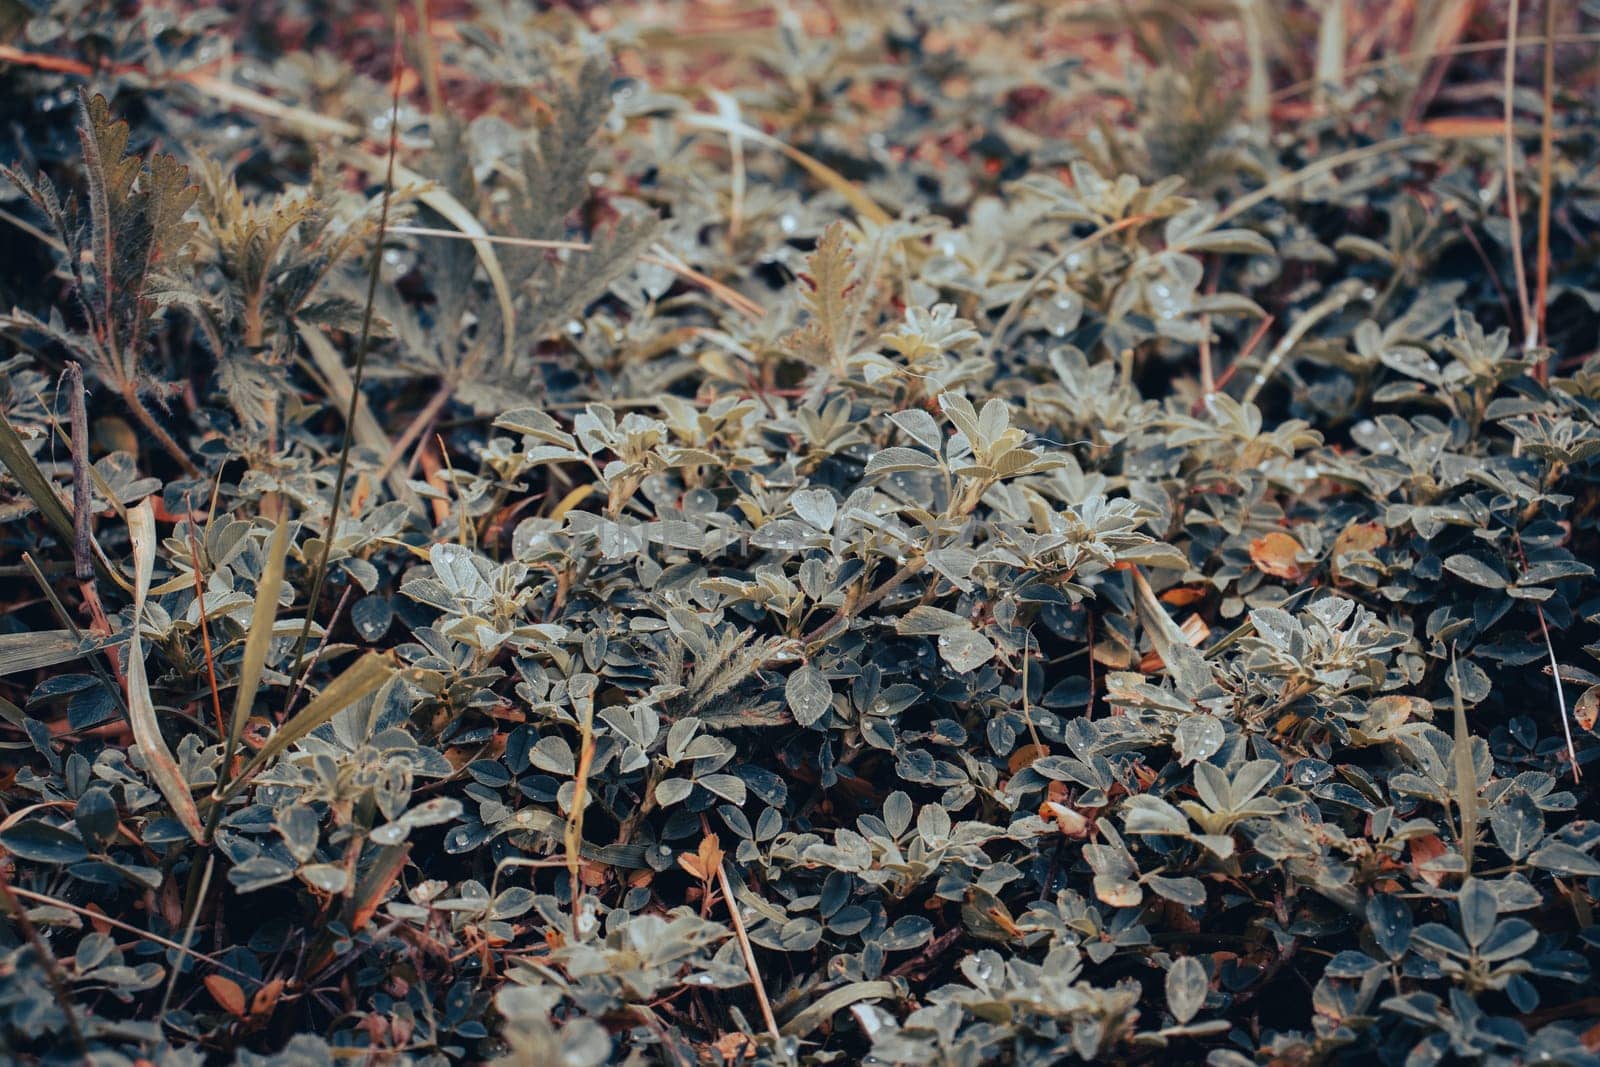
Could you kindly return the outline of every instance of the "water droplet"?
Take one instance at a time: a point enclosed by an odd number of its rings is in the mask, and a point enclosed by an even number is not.
[[[941,254],[947,257],[953,257],[956,253],[956,243],[953,238],[945,237],[940,242],[940,248]]]
[[[798,223],[794,215],[790,213],[784,213],[779,220],[779,225],[782,232],[787,235],[792,234],[796,231]]]
[[[573,336],[579,336],[583,334],[584,328],[583,323],[575,319],[569,321],[566,325],[566,329],[569,334]]]

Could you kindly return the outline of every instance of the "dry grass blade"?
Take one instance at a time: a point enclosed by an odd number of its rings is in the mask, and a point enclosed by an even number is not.
[[[984,360],[991,359],[1020,313],[1047,277],[1062,266],[1073,256],[1107,237],[1149,220],[1143,216],[1135,216],[1104,225],[1090,234],[1068,245],[1047,264],[1033,275],[1024,289],[1008,306],[992,332],[984,352]]]
[[[375,692],[395,673],[396,668],[390,656],[370,651],[339,675],[288,722],[281,726],[255,754],[242,771],[218,795],[224,801],[231,797],[257,773],[264,769],[292,746],[340,712]]]
[[[856,185],[837,171],[809,155],[766,133],[737,119],[721,114],[697,114],[684,115],[682,122],[691,128],[718,132],[730,138],[730,142],[741,139],[775,149],[800,166],[820,182],[843,197],[861,217],[881,225],[888,225],[893,217]]]
[[[1315,101],[1319,109],[1327,108],[1329,90],[1342,91],[1345,83],[1344,65],[1347,46],[1346,15],[1347,0],[1328,0],[1318,30],[1317,40]]]
[[[1514,130],[1516,47],[1520,5],[1519,0],[1511,0],[1507,17],[1508,21],[1503,80],[1503,156],[1506,210],[1515,282],[1525,350],[1531,350],[1539,345],[1538,330],[1529,301],[1526,267],[1524,261],[1515,157],[1515,134]]]
[[[1472,869],[1476,843],[1479,815],[1476,771],[1462,694],[1459,667],[1454,648],[1452,648],[1450,684],[1453,698],[1454,720],[1453,762],[1456,784],[1455,798],[1459,822],[1458,839],[1468,872]]]
[[[865,1000],[887,999],[896,996],[897,992],[893,982],[885,980],[864,980],[854,982],[825,994],[809,1005],[782,1026],[782,1033],[792,1036],[804,1037],[830,1020],[839,1011]]]
[[[458,228],[466,239],[470,240],[500,305],[503,350],[502,363],[509,366],[515,354],[516,311],[513,293],[484,227],[475,215],[455,197],[442,188],[429,185],[418,194],[420,201]],[[396,165],[393,178],[410,184],[423,183],[425,179],[404,167]],[[378,161],[374,159],[369,163],[375,167]]]
[[[29,943],[45,969],[48,980],[64,1014],[69,1032],[80,1053],[88,1060],[88,1047],[59,963],[17,899],[18,893],[11,885],[6,870],[0,866],[0,903],[4,903],[4,910],[11,915],[18,929]]]
[[[1549,299],[1551,202],[1553,185],[1554,57],[1554,23],[1557,5],[1553,0],[1545,0],[1542,100],[1540,123],[1540,170],[1539,183],[1540,197],[1537,236],[1536,285],[1534,303],[1536,330],[1541,344],[1548,344],[1546,325]],[[1537,371],[1539,378],[1546,381],[1548,375],[1548,361],[1542,361]]]
[[[565,824],[563,835],[566,862],[572,889],[573,929],[575,936],[579,928],[579,917],[582,898],[580,872],[583,847],[583,828],[589,777],[595,752],[593,724],[594,714],[594,703],[592,695],[582,700],[579,715],[579,751],[572,805]]]
[[[386,189],[396,181],[419,188],[418,199],[474,240],[474,248],[501,306],[503,343],[507,360],[511,356],[515,333],[515,309],[511,288],[492,246],[482,239],[487,234],[474,213],[448,192],[408,168],[392,163],[393,152],[387,160],[353,147],[341,153],[345,161],[369,174],[391,173]],[[191,87],[227,105],[270,118],[313,142],[330,135],[347,140],[358,140],[363,132],[352,124],[284,103],[220,78],[207,75],[190,75],[182,80]]]
[[[204,829],[189,788],[161,733],[146,674],[140,628],[151,579],[157,539],[153,509],[147,500],[128,511],[130,537],[135,561],[133,619],[128,638],[129,646],[126,686],[128,712],[134,736],[152,779],[173,810],[174,814],[197,842],[204,842]]]
[[[1252,404],[1266,384],[1271,380],[1277,369],[1292,350],[1317,323],[1345,307],[1355,295],[1353,290],[1336,290],[1298,317],[1271,351],[1259,370],[1252,378],[1241,398],[1241,402],[1246,405]]]
[[[129,933],[142,940],[146,940],[252,982],[258,981],[256,977],[205,953],[194,950],[162,936],[143,930],[128,923],[98,911],[94,911],[45,894],[14,887],[10,889],[16,896],[46,906],[60,909]]]
[[[764,317],[764,309],[758,304],[729,287],[667,255],[651,254],[639,256],[639,262],[661,267],[706,290],[751,320],[758,321]],[[588,251],[592,249],[590,242],[524,238],[509,236],[487,235],[480,239],[489,243],[507,246],[564,251]],[[395,226],[389,231],[395,234],[459,240],[475,240],[468,235],[457,231],[430,227],[408,226]]]
[[[1173,649],[1179,646],[1188,647],[1188,640],[1168,614],[1141,571],[1134,567],[1130,572],[1135,589],[1135,604],[1139,618],[1150,637],[1152,644],[1164,663],[1169,665],[1173,663]]]
[[[347,413],[353,412],[355,438],[362,446],[387,456],[395,448],[365,398],[360,396],[338,350],[319,327],[299,323],[298,331],[319,377],[326,386],[326,393]],[[390,470],[385,475],[385,480],[396,497],[413,507],[420,507],[420,500],[405,479],[403,472]],[[396,232],[401,228],[395,227],[390,232]]]
[[[1565,698],[1560,666],[1557,660],[1545,615],[1541,606],[1534,604],[1551,667],[1553,683],[1555,687],[1559,714],[1568,754],[1572,769],[1574,782],[1581,780],[1581,772],[1571,729],[1570,718]]]
[[[86,643],[70,630],[55,630],[0,634],[0,677],[67,663],[99,652],[120,643],[121,639]]]
[[[719,885],[727,911],[732,922],[742,955],[761,1009],[764,1021],[776,1047],[781,1044],[782,1036],[776,1021],[739,908],[731,887],[725,863],[716,865]]]
[[[1249,66],[1249,72],[1246,91],[1249,118],[1254,122],[1264,122],[1269,114],[1271,89],[1269,77],[1267,52],[1264,38],[1262,0],[1236,0],[1243,29]]]
[[[370,260],[368,280],[347,410],[336,472],[319,561],[314,571],[307,597],[306,612],[293,655],[293,676],[298,683],[307,669],[305,654],[313,620],[320,598],[334,542],[337,538],[351,449],[365,368],[371,342],[374,311],[383,258],[383,247],[387,234],[395,178],[400,104],[399,76],[402,38],[397,13],[394,20],[392,57],[395,73],[392,88],[388,164],[383,187],[379,223]]]
[[[246,636],[232,715],[228,728],[224,753],[224,769],[218,785],[225,783],[231,770],[244,725],[250,714],[271,647],[284,577],[290,527],[288,520],[281,520],[274,531],[268,550],[266,562],[257,585],[250,627]]]
[[[0,460],[63,542],[71,546],[75,535],[73,519],[51,482],[40,469],[18,434],[5,417],[0,414]]]
[[[30,554],[24,553],[22,558],[25,567],[33,578],[66,632],[74,639],[79,648],[102,652],[126,640],[125,636],[103,641],[96,645],[91,644],[68,612],[48,579]],[[88,660],[91,669],[116,704],[121,713],[126,714],[127,708],[120,685],[112,677],[98,655],[89,655]]]

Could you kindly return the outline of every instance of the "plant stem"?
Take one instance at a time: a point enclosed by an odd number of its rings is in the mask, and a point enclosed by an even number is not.
[[[1540,343],[1547,345],[1546,327],[1550,266],[1550,232],[1553,167],[1553,111],[1554,47],[1551,41],[1554,31],[1556,0],[1544,0],[1544,55],[1540,141],[1540,194],[1537,239],[1536,290],[1534,305],[1536,333]],[[1535,378],[1544,383],[1548,378],[1548,360],[1541,360],[1535,370]]]
[[[1511,0],[1509,7],[1503,81],[1503,159],[1507,221],[1509,225],[1514,276],[1523,331],[1524,349],[1528,350],[1538,346],[1537,326],[1529,302],[1527,278],[1522,247],[1522,235],[1516,182],[1514,120],[1514,110],[1517,34],[1521,0]]]
[[[719,863],[717,869],[719,883],[730,918],[767,1027],[775,1045],[781,1042],[781,1037],[754,955],[752,946],[727,876],[725,863]]]
[[[6,910],[14,917],[18,928],[33,948],[47,974],[49,982],[63,1012],[69,1031],[78,1050],[88,1060],[88,1047],[78,1021],[71,997],[58,963],[17,898],[18,892],[11,887],[4,865],[0,865],[0,894]]]
[[[130,384],[121,391],[125,402],[136,417],[152,435],[156,442],[177,461],[187,476],[195,477],[200,474],[199,469],[177,443],[155,418],[138,394],[136,386]]]

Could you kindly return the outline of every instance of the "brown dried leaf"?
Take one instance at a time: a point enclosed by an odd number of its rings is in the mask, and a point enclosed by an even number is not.
[[[242,988],[234,981],[224,976],[213,974],[205,977],[203,981],[205,986],[219,1006],[236,1017],[244,1017],[246,1013],[246,1000]]]
[[[1303,577],[1305,572],[1299,561],[1302,546],[1294,537],[1281,531],[1272,531],[1252,541],[1249,550],[1252,561],[1258,569],[1269,575],[1287,580],[1297,580]]]

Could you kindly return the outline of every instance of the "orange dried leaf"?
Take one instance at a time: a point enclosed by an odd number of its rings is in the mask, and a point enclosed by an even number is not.
[[[262,986],[252,997],[250,1005],[250,1015],[255,1016],[264,1016],[269,1014],[275,1006],[281,995],[285,986],[285,980],[281,977],[273,979]]]
[[[753,1060],[759,1052],[759,1047],[752,1037],[743,1033],[728,1033],[723,1035],[714,1042],[713,1046],[725,1061],[731,1063],[740,1061],[742,1059]]]
[[[1412,864],[1416,874],[1432,885],[1437,886],[1443,882],[1446,872],[1434,866],[1432,862],[1447,852],[1446,847],[1438,835],[1430,834],[1412,838],[1409,843]]]
[[[1013,752],[1008,762],[1008,769],[1011,774],[1017,773],[1048,753],[1048,749],[1042,745],[1027,744],[1020,747]]]
[[[246,1000],[243,990],[237,983],[226,977],[214,974],[205,977],[203,981],[206,988],[218,1005],[236,1017],[243,1017],[246,1013]]]
[[[1288,580],[1297,580],[1305,574],[1298,557],[1303,548],[1293,536],[1280,531],[1272,531],[1252,541],[1249,550],[1252,561],[1258,569],[1267,574]]]

